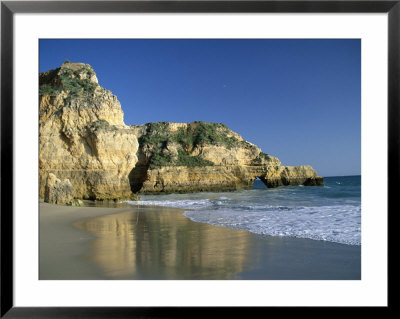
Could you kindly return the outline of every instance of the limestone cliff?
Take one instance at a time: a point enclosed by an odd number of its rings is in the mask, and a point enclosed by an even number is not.
[[[214,191],[233,190],[252,187],[257,176],[269,187],[288,185],[322,185],[323,181],[311,166],[286,167],[275,157],[265,154],[255,145],[247,141],[224,125],[220,123],[195,122],[191,123],[174,123],[162,122],[131,126],[125,125],[120,104],[113,94],[99,85],[95,71],[87,64],[66,62],[61,67],[39,75],[39,173],[40,197],[44,197],[46,180],[51,172],[59,179],[69,179],[74,189],[74,197],[82,199],[125,199],[133,197],[135,193]]]
[[[89,65],[80,63],[64,63],[60,68],[40,74],[39,79],[40,88],[39,97],[39,164],[40,196],[44,197],[44,186],[48,174],[52,173],[61,179],[69,179],[75,190],[75,197],[85,199],[111,199],[128,198],[132,195],[128,176],[137,162],[138,141],[131,128],[123,123],[123,114],[120,104],[115,96],[109,91],[98,85],[97,78],[93,70]]]
[[[135,192],[145,193],[211,191],[235,190],[252,187],[256,178],[260,178],[268,187],[274,187],[286,185],[323,185],[323,180],[311,166],[300,166],[292,167],[282,166],[277,158],[264,153],[255,145],[245,140],[223,124],[201,122],[185,123],[177,123],[159,122],[133,127],[139,140],[138,162],[130,177],[132,188]]]

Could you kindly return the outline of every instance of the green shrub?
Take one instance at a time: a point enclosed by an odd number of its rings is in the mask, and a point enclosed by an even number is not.
[[[230,132],[229,128],[222,124],[218,124],[201,122],[197,122],[186,130],[180,127],[177,132],[168,132],[168,122],[147,123],[146,133],[139,138],[140,147],[150,147],[152,150],[152,156],[149,163],[151,168],[167,166],[185,166],[189,167],[204,166],[209,166],[214,165],[213,162],[204,159],[199,156],[190,156],[190,151],[198,145],[208,144],[222,145],[229,149],[241,142],[234,137],[226,137]],[[164,150],[168,142],[172,142],[178,145],[178,154],[174,157],[170,154],[164,154]]]
[[[156,123],[148,123],[147,126],[146,134],[141,136],[139,139],[139,144],[142,145],[147,145],[158,146],[159,144],[163,144],[167,142],[168,140],[168,136],[166,135],[166,131],[168,123],[166,122],[158,122]]]
[[[192,148],[194,143],[194,135],[189,133],[183,128],[179,128],[178,132],[173,136],[171,138],[172,141],[181,145],[186,149]]]
[[[111,125],[105,120],[98,120],[96,121],[91,123],[89,128],[92,132],[96,132],[99,130],[105,130],[109,131],[118,129],[113,125]]]
[[[39,95],[43,96],[44,95],[48,95],[53,96],[57,95],[59,91],[55,88],[53,87],[49,84],[44,84],[39,87]]]
[[[176,161],[175,166],[197,167],[212,166],[214,165],[214,163],[208,160],[204,159],[199,156],[190,156],[186,151],[182,150],[178,150],[178,160]]]
[[[86,65],[85,65],[78,71],[82,72],[82,71],[87,73],[89,77],[93,76],[94,74],[94,72],[91,68]]]
[[[62,87],[68,91],[68,96],[66,99],[66,103],[70,102],[72,98],[80,97],[83,98],[87,98],[93,93],[97,86],[97,84],[91,81],[88,78],[84,79],[79,79],[78,74],[83,72],[87,73],[89,77],[95,74],[91,69],[85,66],[78,70],[75,71],[70,68],[66,67],[62,67],[60,71],[60,75]]]
[[[171,154],[167,154],[165,155],[161,152],[157,152],[152,155],[149,165],[149,167],[153,169],[159,167],[169,166],[173,166],[172,163],[172,158]]]
[[[181,127],[175,135],[171,136],[171,139],[175,142],[182,145],[185,149],[192,149],[198,145],[207,144],[218,145],[223,145],[229,149],[241,143],[233,136],[229,137],[227,136],[230,132],[229,128],[222,124],[209,123],[203,122],[194,122],[197,124],[194,129],[188,130],[187,131]]]

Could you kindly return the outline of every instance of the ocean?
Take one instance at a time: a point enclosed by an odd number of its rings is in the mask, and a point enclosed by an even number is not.
[[[246,230],[253,233],[265,236],[282,236],[302,238],[332,242],[350,245],[361,245],[361,176],[341,176],[339,177],[324,177],[325,186],[287,186],[268,189],[260,180],[256,180],[253,189],[228,192],[204,192],[184,194],[150,195],[142,195],[140,201],[127,202],[132,205],[150,205],[172,207],[185,209],[184,215],[193,221],[235,229]]]

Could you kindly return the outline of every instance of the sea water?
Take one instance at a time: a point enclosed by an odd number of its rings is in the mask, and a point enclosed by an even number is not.
[[[228,192],[204,192],[184,194],[152,195],[142,195],[139,202],[127,202],[133,205],[150,205],[174,207],[186,209],[184,215],[194,221],[236,229],[246,230],[253,233],[268,236],[285,236],[327,241],[351,245],[361,245],[361,176],[343,176],[339,177],[324,177],[324,186],[286,186],[274,188],[267,188],[260,180],[256,180],[253,189]]]

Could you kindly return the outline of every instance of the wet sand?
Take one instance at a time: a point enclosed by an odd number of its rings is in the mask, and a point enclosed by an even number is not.
[[[54,205],[40,202],[40,221],[39,278],[44,280],[49,279],[101,279],[126,280],[159,279],[188,280],[206,279],[283,280],[361,280],[361,247],[304,239],[265,236],[261,236],[240,230],[236,230],[194,222],[183,216],[183,210],[170,208],[139,206],[115,208],[91,207],[73,207]]]
[[[85,256],[89,251],[88,243],[96,238],[94,236],[73,226],[73,223],[84,218],[91,218],[126,211],[126,208],[108,208],[86,207],[73,207],[48,204],[40,201],[39,208],[39,279],[52,279],[56,280],[67,279],[99,279],[102,275],[95,266],[85,261]]]

